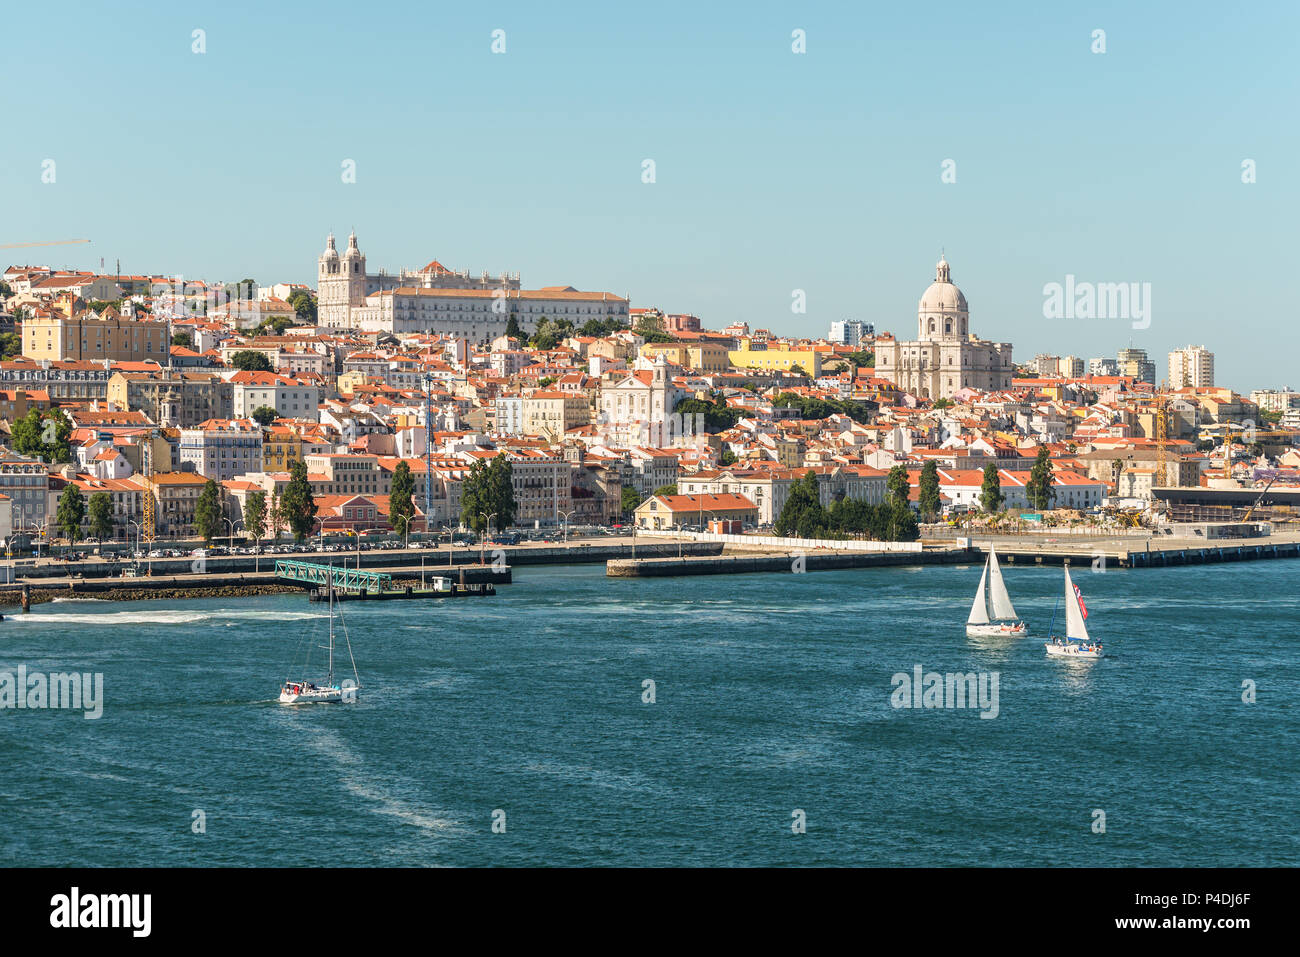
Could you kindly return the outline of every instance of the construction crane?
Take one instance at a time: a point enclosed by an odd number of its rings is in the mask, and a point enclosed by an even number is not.
[[[1265,495],[1269,489],[1276,480],[1276,476],[1270,479],[1254,502],[1247,511],[1243,518],[1243,522],[1248,522],[1254,512],[1260,505]]]
[[[91,243],[90,239],[72,239],[70,240],[27,242],[20,243],[0,244],[0,249],[10,249],[47,246],[70,244],[76,244]]]
[[[151,430],[146,437],[141,456],[142,473],[143,507],[141,537],[145,543],[146,555],[151,549],[156,536],[156,520],[152,461],[153,449],[153,441],[156,435],[156,430]]]
[[[1224,464],[1222,478],[1231,479],[1231,445],[1233,436],[1245,437],[1249,436],[1253,439],[1262,436],[1285,436],[1295,440],[1300,439],[1300,430],[1259,430],[1252,428],[1230,428],[1223,431],[1223,444]]]

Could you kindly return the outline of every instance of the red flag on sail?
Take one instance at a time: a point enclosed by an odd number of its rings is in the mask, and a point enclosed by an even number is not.
[[[1088,613],[1080,591],[1077,585],[1073,585],[1074,590],[1083,619],[1086,620]]]

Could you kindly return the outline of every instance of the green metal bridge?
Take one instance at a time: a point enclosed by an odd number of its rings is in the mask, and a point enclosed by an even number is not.
[[[325,587],[332,583],[336,591],[358,592],[364,590],[371,594],[376,594],[392,588],[392,578],[390,574],[337,566],[330,566],[294,560],[277,560],[275,564],[275,575],[286,580]]]

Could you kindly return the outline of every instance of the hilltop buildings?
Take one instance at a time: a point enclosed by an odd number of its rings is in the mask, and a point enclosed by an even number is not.
[[[355,233],[349,236],[347,251],[340,257],[331,233],[324,253],[318,258],[319,324],[333,328],[400,333],[431,332],[465,338],[474,343],[489,341],[505,333],[511,317],[526,331],[534,331],[540,318],[569,319],[577,327],[592,319],[615,319],[626,324],[629,314],[628,300],[606,292],[582,292],[570,286],[552,286],[534,290],[521,290],[518,275],[490,277],[486,272],[476,278],[449,270],[436,260],[416,272],[367,274],[365,257],[358,248]]]
[[[1010,388],[1013,370],[1011,344],[978,339],[969,330],[969,311],[965,294],[951,281],[949,264],[942,257],[937,265],[935,281],[927,288],[918,305],[918,338],[915,342],[881,338],[876,341],[876,374],[922,399],[948,398],[965,389],[991,391]]]

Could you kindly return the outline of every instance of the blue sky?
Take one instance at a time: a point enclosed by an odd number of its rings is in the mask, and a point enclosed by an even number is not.
[[[1015,344],[1016,354],[1110,355],[1130,343],[1149,349],[1161,373],[1170,347],[1201,342],[1216,353],[1219,382],[1241,390],[1291,383],[1300,340],[1290,288],[1297,248],[1297,4],[1000,4],[991,12],[971,3],[878,4],[844,3],[655,4],[203,3],[22,5],[7,11],[0,78],[10,119],[0,160],[0,242],[91,237],[93,245],[4,251],[7,261],[108,269],[230,280],[312,281],[326,232],[356,229],[370,269],[415,267],[435,258],[454,268],[519,271],[526,287],[564,283],[630,295],[634,304],[694,313],[716,328],[738,319],[788,334],[823,334],[833,319],[860,318],[908,336],[941,247],[970,303],[973,332]],[[1078,281],[1152,283],[1152,324],[1142,331],[1121,319],[1043,319],[1044,283]],[[807,314],[791,313],[792,290],[806,290]],[[793,29],[806,30],[807,53],[791,53]],[[1257,183],[1241,183],[1242,160],[1257,163]],[[491,53],[493,29],[505,29],[506,54]],[[1091,53],[1093,29],[1106,30],[1106,53]],[[940,182],[943,160],[956,161],[956,183]],[[656,161],[656,183],[640,181],[645,158]],[[356,183],[341,182],[343,160],[356,161]],[[193,30],[206,31],[206,53],[192,53]],[[41,183],[43,160],[55,160],[56,182]]]

